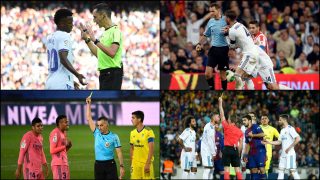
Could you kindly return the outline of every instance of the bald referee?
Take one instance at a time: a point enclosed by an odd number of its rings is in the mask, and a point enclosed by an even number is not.
[[[100,38],[101,39],[96,39],[90,26],[86,25],[80,24],[80,27],[82,39],[84,39],[90,50],[92,54],[98,58],[98,70],[100,71],[99,80],[99,90],[120,90],[121,88],[123,76],[123,66],[121,57],[122,55],[122,34],[118,26],[113,24],[111,20],[111,11],[108,5],[104,3],[100,3],[93,8],[93,12],[94,22],[97,23],[100,28],[103,27],[105,30]]]
[[[235,168],[236,174],[237,179],[242,179],[242,175],[240,169],[240,157],[242,150],[242,142],[243,134],[241,130],[237,127],[235,123],[236,121],[236,116],[234,115],[229,116],[228,120],[225,119],[222,103],[222,96],[218,98],[219,104],[219,110],[225,137],[224,140],[224,146],[222,158],[223,159],[224,171],[224,179],[230,179],[230,162],[233,168]]]
[[[220,73],[221,84],[223,90],[227,90],[227,85],[226,72],[229,68],[229,60],[228,53],[229,49],[227,41],[225,36],[222,30],[227,25],[225,21],[225,16],[222,16],[221,11],[221,7],[216,3],[211,3],[209,9],[211,14],[214,17],[210,19],[207,24],[206,29],[204,33],[200,38],[199,42],[196,47],[197,52],[201,51],[203,43],[208,36],[211,40],[211,47],[208,53],[208,60],[205,72],[206,79],[209,86],[210,90],[214,90],[214,86],[213,69],[217,66]]]
[[[89,96],[86,100],[87,105],[86,108],[86,115],[89,126],[93,134],[95,142],[94,144],[95,152],[95,158],[94,173],[95,179],[118,179],[117,172],[117,168],[116,163],[114,159],[114,151],[115,149],[119,160],[120,174],[119,179],[122,179],[124,177],[125,171],[124,167],[120,141],[118,136],[110,131],[109,128],[108,122],[106,117],[100,117],[97,122],[98,127],[97,129],[95,123],[93,120],[91,114],[91,97]]]

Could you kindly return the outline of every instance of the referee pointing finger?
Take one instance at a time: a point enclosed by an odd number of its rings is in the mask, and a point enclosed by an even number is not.
[[[235,125],[236,117],[231,115],[227,121],[224,115],[224,111],[222,105],[222,96],[218,99],[219,101],[219,110],[223,128],[225,136],[224,141],[223,157],[224,173],[224,179],[230,179],[230,162],[233,168],[235,168],[236,174],[237,179],[242,179],[242,176],[240,170],[240,154],[242,150],[242,142],[243,134],[241,130]]]
[[[95,21],[101,29],[102,26],[105,30],[102,35],[100,39],[96,39],[91,28],[92,27],[80,25],[82,39],[84,39],[90,50],[92,54],[98,58],[98,70],[100,71],[99,80],[99,90],[120,90],[121,88],[123,76],[123,65],[121,56],[122,54],[122,46],[123,42],[122,35],[118,26],[113,24],[111,20],[111,11],[108,5],[104,3],[100,3],[95,6],[92,13]]]

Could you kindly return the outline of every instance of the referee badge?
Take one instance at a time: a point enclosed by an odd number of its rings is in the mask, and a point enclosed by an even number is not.
[[[107,148],[111,145],[110,144],[109,142],[106,142],[105,145]]]

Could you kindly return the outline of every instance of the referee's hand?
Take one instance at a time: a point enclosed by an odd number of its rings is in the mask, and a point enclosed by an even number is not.
[[[199,54],[203,49],[202,46],[199,42],[196,46],[196,50]]]

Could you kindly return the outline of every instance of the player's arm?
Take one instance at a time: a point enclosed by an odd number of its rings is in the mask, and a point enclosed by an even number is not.
[[[243,147],[243,137],[241,137],[238,142],[239,144],[238,151],[240,158],[242,153]]]
[[[281,38],[280,39],[281,31],[280,32],[279,30],[275,32],[272,36],[273,39],[278,42]]]
[[[79,28],[81,32],[81,36],[82,38],[85,42],[93,55],[97,57],[97,48],[94,44],[88,33],[88,29],[92,30],[87,26],[85,26],[81,23],[80,22],[80,26]]]
[[[292,147],[293,149],[295,145],[299,143],[300,139],[300,137],[296,131],[295,132],[294,128],[291,128],[289,131],[290,135],[294,138],[294,142],[287,148],[286,153],[288,153],[288,152]]]
[[[43,173],[44,171],[44,176],[47,177],[48,177],[49,173],[49,171],[47,163],[45,154],[43,148],[42,149],[42,164],[44,168]]]
[[[92,39],[86,39],[85,41],[92,54],[97,57],[97,46],[95,45],[94,44],[91,40]]]
[[[229,43],[229,48],[234,49],[236,49],[236,34],[235,30],[231,29],[230,29],[226,32],[228,32],[229,41],[230,45]]]
[[[23,136],[23,137],[20,144],[20,148],[18,160],[18,165],[15,173],[16,179],[19,179],[22,169],[23,159],[24,161],[25,154],[27,151],[30,143],[30,139],[26,136]]]
[[[133,159],[131,158],[133,158],[133,154],[134,148],[133,144],[130,144],[130,157],[131,163]]]
[[[64,145],[57,147],[57,143],[60,139],[61,138],[56,135],[50,135],[50,154],[55,154],[62,151],[66,149],[66,145]]]
[[[87,121],[92,132],[95,130],[95,124],[92,118],[91,111],[91,97],[88,97],[86,100],[87,105],[86,106],[86,115]]]
[[[187,146],[186,148],[183,143],[183,140],[182,139],[178,137],[177,139],[179,144],[182,148],[183,149],[187,152],[190,152],[192,150],[188,151],[186,150],[189,150]],[[191,149],[191,148],[190,147],[190,149]]]
[[[114,58],[114,57],[117,52],[119,48],[119,43],[113,42],[110,47],[107,47],[100,42],[98,44],[97,42],[97,47],[99,48],[106,54],[112,58]]]
[[[246,162],[248,161],[248,155],[250,147],[249,143],[245,143],[244,151],[243,156],[243,161]]]
[[[266,140],[262,142],[265,142],[263,143],[274,145],[281,145],[282,142],[278,140],[276,141],[268,141]]]
[[[78,78],[80,83],[83,85],[85,85],[85,82],[84,84],[83,80],[85,77],[81,74],[77,72],[68,60],[67,58],[68,54],[68,51],[59,51],[59,55],[61,64],[68,70]]]
[[[149,148],[148,157],[146,163],[147,164],[151,165],[149,164],[151,164],[151,160],[154,153],[154,138],[149,138],[148,140],[148,144]]]

